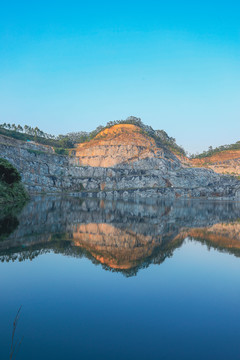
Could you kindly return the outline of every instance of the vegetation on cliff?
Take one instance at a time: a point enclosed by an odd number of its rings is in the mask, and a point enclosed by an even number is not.
[[[0,134],[6,136],[19,140],[26,141],[33,141],[43,145],[48,145],[53,147],[57,149],[65,149],[74,147],[74,143],[70,140],[68,136],[60,135],[56,137],[56,136],[46,133],[39,129],[38,127],[34,128],[25,125],[24,127],[4,123],[0,125]]]
[[[67,149],[73,149],[78,144],[87,143],[96,137],[99,133],[116,125],[125,124],[131,124],[136,126],[141,129],[142,133],[149,136],[155,140],[157,147],[166,148],[177,155],[182,155],[186,156],[186,153],[182,146],[180,146],[176,143],[176,139],[170,136],[163,130],[155,130],[150,126],[143,123],[141,119],[134,116],[129,116],[126,120],[121,120],[109,121],[105,126],[99,125],[95,130],[88,132],[84,131],[72,132],[65,135],[59,135],[57,136],[48,134],[36,127],[34,128],[30,126],[26,125],[22,127],[21,125],[9,124],[5,123],[0,125],[0,134],[20,140],[27,141],[33,141],[40,144],[52,146],[54,149],[56,154],[67,155],[70,153]],[[208,150],[204,151],[200,154],[194,154],[190,155],[190,159],[201,159],[210,158],[213,156],[229,151],[240,150],[240,141],[235,142],[237,143],[219,146],[214,149],[211,145]]]
[[[177,145],[175,138],[171,137],[163,130],[155,130],[150,126],[144,124],[141,119],[133,116],[131,116],[124,120],[109,121],[105,126],[100,125],[94,130],[90,132],[82,131],[68,133],[65,135],[59,135],[57,136],[46,133],[37,127],[34,128],[30,126],[26,125],[22,127],[21,125],[9,124],[5,123],[0,125],[0,134],[24,141],[34,141],[41,144],[52,146],[57,154],[68,155],[66,149],[70,149],[74,148],[76,144],[88,142],[97,136],[102,131],[119,124],[131,124],[138,127],[147,135],[153,138],[159,147],[166,147],[177,155],[182,155],[186,156],[186,153],[182,146]],[[204,159],[229,150],[240,150],[240,140],[233,144],[224,145],[214,148],[210,145],[209,149],[199,154],[194,154],[190,155],[190,159]]]
[[[26,192],[21,182],[21,177],[17,170],[10,164],[7,160],[0,158],[0,204],[3,203],[19,203],[17,202],[24,203],[27,199],[28,197]]]
[[[208,157],[210,157],[214,155],[218,154],[222,152],[236,150],[240,150],[240,141],[235,142],[237,143],[227,145],[223,145],[215,148],[214,149],[211,145],[207,151],[203,151],[201,154],[191,155],[192,160],[193,159],[202,159]]]
[[[41,144],[53,146],[55,149],[56,153],[62,154],[66,154],[65,149],[73,148],[76,144],[88,142],[97,136],[100,132],[104,130],[120,124],[131,124],[140,128],[142,132],[154,139],[158,147],[165,147],[177,154],[185,155],[185,150],[177,144],[175,138],[171,137],[163,130],[155,130],[150,126],[144,124],[141,119],[133,116],[131,116],[124,120],[109,121],[105,126],[100,125],[94,130],[90,132],[81,131],[77,132],[72,132],[65,135],[60,135],[56,136],[45,133],[37,127],[33,128],[26,125],[23,127],[19,125],[5,123],[0,125],[0,134],[18,139],[19,140],[27,141],[28,140],[37,142]]]
[[[4,202],[4,206],[0,206],[0,242],[8,238],[11,233],[18,227],[19,223],[18,216],[21,212],[25,204],[25,201],[18,201],[18,202],[11,203],[13,202],[5,203]]]
[[[186,155],[185,150],[180,146],[176,143],[176,139],[170,136],[163,130],[155,130],[150,126],[144,124],[141,119],[133,116],[129,116],[126,120],[121,120],[111,121],[106,124],[106,126],[101,125],[91,132],[76,132],[70,133],[66,135],[73,143],[83,143],[91,140],[97,136],[101,132],[116,125],[125,124],[129,124],[134,125],[140,128],[144,134],[148,135],[155,140],[157,146],[161,147],[165,147],[174,152],[178,154]]]

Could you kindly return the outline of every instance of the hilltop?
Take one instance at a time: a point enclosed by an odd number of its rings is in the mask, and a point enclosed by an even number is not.
[[[166,152],[166,149],[158,147],[155,140],[151,137],[138,126],[130,124],[118,124],[101,131],[90,141],[78,145],[74,153],[79,159],[79,165],[98,167],[111,167],[119,164],[130,163],[139,160],[156,157],[157,158],[162,158]],[[171,154],[168,152],[169,158]]]
[[[166,158],[174,159],[175,155],[184,167],[201,167],[211,169],[220,174],[240,175],[240,140],[234,144],[220,146],[216,148],[209,147],[209,149],[200,154],[188,156],[182,146],[179,146],[174,138],[170,136],[163,130],[155,130],[150,126],[144,124],[140,118],[131,116],[124,120],[109,121],[105,126],[100,125],[91,132],[81,131],[69,133],[57,136],[45,133],[37,127],[33,128],[27,125],[23,127],[19,125],[5,123],[0,125],[0,133],[1,141],[10,143],[10,139],[22,141],[31,145],[33,149],[35,144],[39,147],[40,151],[53,152],[60,155],[68,155],[77,156],[80,164],[84,165],[110,167],[129,161],[130,163],[138,159],[150,157],[160,158],[163,153]]]
[[[76,149],[71,152],[79,158],[79,164],[87,166],[102,167],[109,167],[128,162],[129,163],[148,158],[158,158],[165,157],[174,160],[178,159],[183,166],[192,167],[202,167],[211,169],[220,174],[240,175],[240,143],[224,146],[206,151],[199,155],[188,158],[183,148],[176,144],[175,139],[170,137],[162,130],[154,130],[150,127],[143,124],[140,119],[136,119],[132,117],[117,123],[111,123],[101,130],[101,127],[86,140],[75,145]]]
[[[77,144],[89,142],[105,130],[109,129],[116,125],[134,125],[147,135],[155,140],[158,145],[167,148],[177,154],[185,155],[185,152],[183,148],[177,144],[175,138],[171,137],[163,130],[155,130],[150,126],[144,124],[141,119],[133,116],[131,116],[124,120],[109,121],[105,126],[100,125],[94,130],[90,132],[82,131],[68,133],[65,135],[59,135],[57,136],[46,133],[37,127],[33,128],[27,125],[23,126],[12,124],[0,124],[0,135],[1,135],[23,141],[31,141],[54,148],[55,152],[59,154],[67,154],[66,150],[74,148]]]
[[[235,142],[237,143],[232,144],[224,145],[214,148],[211,145],[207,151],[203,151],[203,153],[195,155],[191,155],[189,159],[186,159],[188,164],[192,166],[203,167],[211,169],[218,173],[223,174],[240,175],[240,141]]]

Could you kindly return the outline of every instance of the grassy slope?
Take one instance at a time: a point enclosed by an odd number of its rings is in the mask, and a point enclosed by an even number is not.
[[[193,156],[194,159],[201,159],[210,158],[219,154],[223,155],[224,154],[229,152],[240,151],[240,141],[237,142],[229,145],[225,145],[210,149],[208,151],[204,151],[203,153]]]

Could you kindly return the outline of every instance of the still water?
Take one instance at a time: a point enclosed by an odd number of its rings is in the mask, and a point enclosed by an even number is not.
[[[87,199],[48,197],[35,197],[20,212],[2,208],[0,215],[0,359],[9,359],[13,321],[20,304],[22,308],[15,336],[16,340],[24,336],[20,349],[16,357],[17,360],[80,359],[187,359],[236,360],[240,357],[240,203],[192,201],[163,202],[157,203],[112,202]]]

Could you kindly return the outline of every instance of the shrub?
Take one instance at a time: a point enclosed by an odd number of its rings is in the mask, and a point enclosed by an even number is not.
[[[67,150],[63,148],[57,148],[55,147],[54,149],[56,154],[60,155],[64,155],[68,156],[69,154],[68,150]]]
[[[21,181],[21,177],[17,170],[6,160],[0,158],[0,177],[1,181],[6,182],[4,183],[10,184],[17,183]]]

